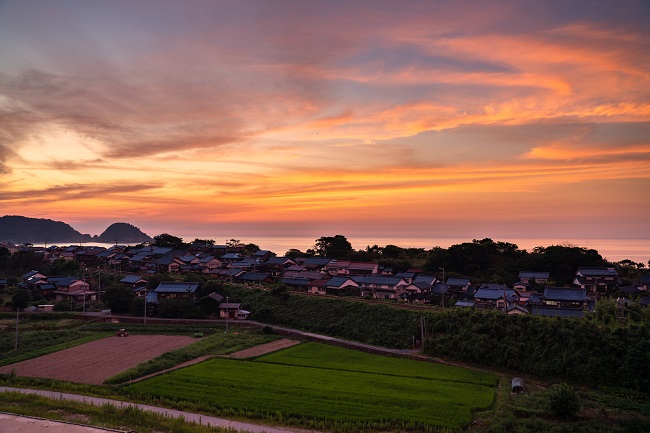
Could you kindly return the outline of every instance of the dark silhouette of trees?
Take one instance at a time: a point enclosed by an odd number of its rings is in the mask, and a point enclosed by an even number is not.
[[[353,250],[351,244],[344,235],[336,235],[334,236],[328,236],[317,239],[313,247],[313,249],[315,256],[338,258],[347,258]]]

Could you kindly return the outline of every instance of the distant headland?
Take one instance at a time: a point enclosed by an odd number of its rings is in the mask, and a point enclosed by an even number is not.
[[[115,242],[124,243],[138,243],[149,242],[154,240],[138,228],[128,223],[118,222],[110,225],[102,234],[93,236],[79,232],[66,223],[47,219],[32,218],[12,215],[0,216],[0,242],[11,242],[16,244],[29,243],[73,243],[88,242],[111,243]]]

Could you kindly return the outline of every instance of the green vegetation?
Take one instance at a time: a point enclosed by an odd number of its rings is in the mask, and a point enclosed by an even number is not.
[[[650,372],[646,367],[650,350],[650,322],[635,323],[624,326],[607,326],[594,320],[507,315],[494,311],[463,309],[433,310],[427,312],[408,310],[385,304],[369,304],[357,300],[316,298],[285,293],[277,294],[236,286],[228,287],[230,297],[243,303],[252,312],[251,319],[273,324],[316,332],[385,347],[408,348],[420,334],[420,316],[425,318],[428,337],[425,342],[425,353],[432,356],[444,357],[478,365],[508,369],[541,377],[569,381],[626,387],[646,392],[650,392]]]
[[[33,395],[14,393],[0,393],[0,411],[5,412],[39,417],[67,422],[78,423],[114,429],[133,431],[141,433],[157,433],[161,432],[176,433],[224,433],[227,429],[203,426],[185,422],[181,419],[167,417],[130,407],[122,408],[107,404],[99,406],[94,406],[66,400],[55,400]]]
[[[548,390],[546,397],[546,406],[549,412],[559,418],[570,418],[576,415],[580,408],[580,401],[575,390],[570,386],[564,383],[552,385]]]
[[[0,329],[4,330],[0,334],[0,365],[6,365],[47,354],[102,338],[109,334],[102,332],[87,332],[80,329],[83,322],[69,318],[65,315],[40,314],[20,315],[18,341],[18,350],[13,350],[16,342],[15,333],[16,320],[15,315],[3,315],[0,319]]]
[[[425,345],[425,353],[434,356],[448,357],[471,363],[523,372],[550,379],[554,378],[581,383],[608,385],[633,389],[646,393],[650,391],[650,372],[647,367],[648,357],[650,353],[650,324],[637,324],[625,327],[609,327],[590,320],[523,316],[465,309],[455,309],[427,316],[428,331],[430,336]]]
[[[327,369],[328,370],[351,371],[412,378],[467,383],[491,387],[496,385],[497,376],[476,370],[440,364],[431,364],[426,362],[395,357],[375,355],[339,347],[315,343],[305,343],[300,345],[289,348],[257,358],[257,362],[269,363]]]
[[[201,403],[223,414],[233,411],[254,418],[281,420],[308,428],[322,428],[338,430],[379,429],[430,429],[440,427],[457,428],[470,423],[473,409],[490,407],[493,402],[495,377],[490,374],[476,372],[466,375],[461,369],[430,363],[381,357],[364,353],[344,354],[348,349],[328,347],[313,343],[262,357],[254,362],[217,358],[124,388],[140,397],[145,395]],[[340,358],[358,361],[343,370],[338,362]],[[464,376],[477,383],[489,383],[491,387],[463,381]],[[302,365],[307,359],[313,359],[315,365]],[[316,356],[324,356],[316,361]]]
[[[247,348],[272,341],[280,337],[270,335],[247,333],[241,333],[236,327],[230,334],[216,333],[205,338],[203,338],[192,344],[173,351],[168,352],[158,357],[143,363],[131,369],[122,372],[106,380],[105,383],[110,384],[122,383],[151,374],[171,368],[179,364],[207,355],[224,355],[239,351]]]

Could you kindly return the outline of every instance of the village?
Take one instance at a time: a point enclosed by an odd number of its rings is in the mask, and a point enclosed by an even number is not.
[[[474,281],[469,277],[446,277],[444,268],[436,275],[428,274],[419,269],[396,272],[375,262],[362,262],[324,257],[280,257],[267,250],[246,251],[244,245],[190,244],[186,250],[150,245],[134,248],[118,245],[107,248],[98,246],[30,247],[47,261],[77,261],[84,270],[83,275],[67,276],[52,276],[33,270],[21,276],[17,287],[29,290],[33,298],[41,301],[31,309],[52,310],[56,303],[79,307],[98,303],[111,275],[120,275],[119,284],[129,288],[135,297],[146,299],[148,314],[154,315],[160,299],[182,299],[194,302],[216,304],[219,318],[246,319],[249,313],[239,303],[233,302],[214,292],[198,297],[200,281],[177,281],[170,276],[199,275],[212,280],[241,284],[260,289],[280,287],[293,292],[313,295],[358,297],[370,300],[390,301],[406,305],[420,304],[440,308],[468,308],[496,310],[511,315],[516,314],[540,316],[583,317],[594,311],[599,298],[616,294],[617,315],[624,320],[626,309],[636,303],[642,308],[650,305],[650,297],[645,295],[650,287],[650,274],[641,274],[637,285],[622,285],[617,269],[606,267],[578,267],[572,286],[556,287],[549,285],[549,271],[519,270],[519,281],[510,287],[503,283],[483,283]],[[149,277],[156,274],[169,276],[169,281],[162,281],[154,287],[148,284]],[[0,278],[0,290],[8,285],[7,278]]]

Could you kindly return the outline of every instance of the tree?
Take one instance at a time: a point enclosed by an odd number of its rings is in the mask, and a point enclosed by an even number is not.
[[[340,258],[349,256],[348,255],[353,251],[352,246],[345,236],[341,235],[334,235],[336,236],[322,237],[316,240],[316,242],[312,249],[317,256]]]
[[[165,233],[153,237],[154,240],[153,245],[160,247],[169,247],[177,249],[181,249],[184,245],[182,238],[178,237]]]
[[[14,294],[11,299],[11,304],[13,310],[26,308],[31,301],[32,300],[32,296],[30,291],[26,289],[18,289]]]
[[[80,261],[75,260],[56,259],[49,267],[49,274],[54,276],[77,275],[81,273],[80,270]]]
[[[125,313],[130,311],[132,305],[132,301],[135,296],[131,289],[122,285],[112,285],[108,287],[102,295],[102,300],[113,313]]]
[[[191,244],[202,245],[214,245],[215,243],[215,241],[211,239],[203,239],[195,238],[195,240],[191,242],[193,243]]]
[[[304,257],[308,256],[308,254],[299,250],[299,249],[292,248],[287,251],[284,256],[291,259],[294,259],[298,257]]]
[[[260,251],[260,247],[257,245],[253,243],[249,243],[244,246],[243,253],[247,255],[250,255],[255,253],[258,251]]]
[[[569,418],[574,416],[580,410],[580,401],[574,389],[570,386],[564,383],[560,383],[550,387],[546,395],[546,399],[547,409],[554,415],[560,418]]]

